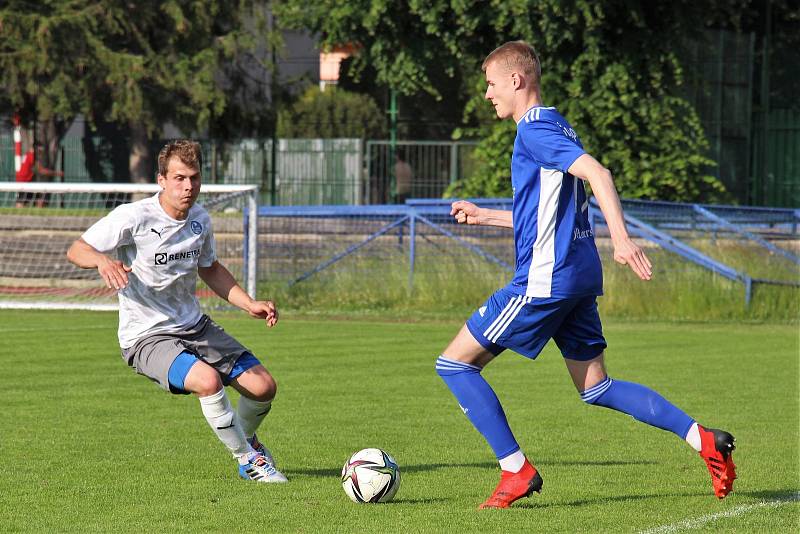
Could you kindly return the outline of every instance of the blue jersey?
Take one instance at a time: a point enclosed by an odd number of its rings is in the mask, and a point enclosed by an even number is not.
[[[514,278],[508,287],[516,293],[536,298],[569,298],[602,294],[602,275],[601,264],[588,218],[588,202],[582,180],[569,174],[568,169],[584,152],[581,143],[572,127],[554,108],[536,106],[527,111],[518,123],[512,159],[513,221],[516,255],[516,266]]]

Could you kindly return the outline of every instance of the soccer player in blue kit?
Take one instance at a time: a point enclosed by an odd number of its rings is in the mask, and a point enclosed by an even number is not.
[[[610,172],[583,149],[577,134],[555,108],[543,106],[540,94],[541,67],[534,48],[523,41],[507,42],[488,55],[482,66],[488,87],[485,95],[501,119],[513,118],[517,124],[511,171],[513,194],[512,211],[484,209],[466,201],[453,202],[451,213],[459,223],[513,228],[516,253],[516,268],[512,283],[494,293],[482,307],[474,313],[438,359],[435,368],[457,400],[464,413],[489,444],[501,464],[501,479],[495,491],[479,508],[504,508],[542,488],[542,477],[525,456],[510,429],[496,394],[481,375],[482,369],[506,348],[535,359],[549,340],[554,339],[561,352],[570,375],[584,402],[620,411],[644,423],[673,432],[700,453],[710,473],[715,495],[722,500],[731,490],[736,475],[732,455],[735,441],[731,433],[704,427],[654,391],[644,386],[608,377],[604,364],[605,343],[595,298],[603,293],[601,264],[588,218],[588,202],[582,180],[589,182],[607,222],[617,262],[630,267],[642,281],[650,280],[652,273],[650,260],[628,235],[621,206]]]

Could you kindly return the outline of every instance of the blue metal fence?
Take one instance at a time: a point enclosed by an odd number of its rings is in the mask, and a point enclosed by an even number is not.
[[[432,269],[443,261],[451,269],[487,270],[500,281],[513,270],[513,236],[506,229],[458,225],[449,214],[450,200],[417,198],[402,205],[260,207],[260,255],[266,263],[259,271],[274,279],[279,278],[289,285],[302,283],[332,269],[346,269],[365,280],[378,278],[389,269],[406,263],[408,288],[413,289],[418,269]],[[667,268],[680,269],[682,264],[692,264],[743,286],[745,304],[750,304],[754,284],[800,286],[800,259],[798,253],[800,213],[796,210],[636,201],[623,201],[629,232],[648,246],[667,251],[674,257]],[[607,227],[598,206],[593,202],[589,208],[599,250],[610,250]],[[497,209],[511,209],[511,199],[475,199],[476,204]],[[736,260],[736,252],[745,246],[750,259],[763,257],[767,266]]]

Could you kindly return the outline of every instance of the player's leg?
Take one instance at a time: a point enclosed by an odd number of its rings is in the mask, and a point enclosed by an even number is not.
[[[240,356],[229,376],[231,380],[230,384],[241,394],[237,407],[237,413],[244,433],[253,448],[267,457],[270,462],[275,463],[271,452],[259,441],[256,432],[264,419],[272,409],[272,402],[276,395],[277,385],[274,379],[264,366],[250,352]]]
[[[199,337],[202,326],[188,329],[179,335],[157,334],[141,339],[132,347],[122,350],[122,358],[139,373],[149,378],[171,393],[176,394],[194,393],[198,396],[202,411],[214,433],[238,461],[241,475],[242,464],[247,467],[247,478],[264,482],[281,481],[270,479],[270,468],[261,455],[254,451],[247,441],[224,389],[221,374],[213,365],[197,356],[198,343],[190,341]],[[183,347],[183,351],[176,354],[176,346]],[[206,342],[202,347],[209,348]]]
[[[122,350],[123,359],[139,373],[158,383],[162,388],[174,394],[182,394],[193,393],[198,396],[202,411],[212,429],[220,440],[240,463],[246,460],[247,455],[253,451],[247,442],[237,421],[229,400],[225,392],[220,375],[213,367],[200,360],[193,351],[176,349],[176,345],[186,347],[186,343],[181,339],[172,335],[153,335],[140,340],[132,348]]]
[[[252,440],[254,428],[258,425],[269,410],[269,406],[265,406],[274,396],[276,387],[274,381],[250,351],[206,315],[183,339],[190,344],[206,363],[213,367],[220,376],[224,385],[232,385],[244,395],[240,399],[236,418],[237,426],[254,454],[248,454],[248,463],[243,465],[240,460],[239,474],[242,478],[266,482],[287,482],[286,477],[275,469],[272,457],[265,448],[260,447],[256,451],[247,437]]]
[[[638,384],[608,377],[605,371],[603,352],[598,356],[586,362],[565,357],[565,361],[571,377],[583,400],[588,404],[610,408],[627,414],[642,422],[670,431],[684,439],[695,421],[652,389]]]
[[[510,429],[503,409],[494,391],[481,374],[483,367],[491,361],[495,356],[476,341],[465,325],[436,361],[436,371],[456,398],[462,410],[473,425],[485,438],[503,467],[507,470],[518,471],[524,461],[520,448]],[[517,456],[522,456],[522,461],[518,460]]]
[[[481,504],[480,508],[506,508],[516,500],[541,490],[542,478],[521,450],[509,426],[503,409],[494,391],[481,375],[482,368],[496,356],[477,342],[465,324],[436,362],[436,370],[456,398],[463,412],[492,448],[500,464],[501,470],[501,480],[491,497]]]
[[[237,460],[239,464],[239,474],[242,478],[262,482],[287,482],[286,478],[274,468],[270,460],[253,448],[246,438],[240,421],[228,398],[218,371],[214,368],[202,361],[195,359],[194,363],[185,363],[191,366],[183,376],[182,389],[198,395],[203,413],[212,429]],[[170,375],[179,376],[180,369]],[[180,387],[179,378],[173,386]],[[190,354],[185,352],[181,356]]]
[[[715,493],[720,499],[731,491],[735,473],[731,453],[734,448],[733,437],[726,432],[704,428],[685,413],[654,390],[639,384],[610,378],[606,372],[604,361],[605,344],[594,298],[588,298],[579,303],[556,334],[555,339],[563,354],[568,371],[583,401],[590,405],[601,406],[625,413],[644,423],[672,432],[686,441],[701,454],[711,472]]]
[[[437,372],[457,399],[462,410],[471,422],[487,441],[498,459],[501,467],[501,480],[491,497],[480,508],[505,508],[516,500],[542,488],[542,478],[526,458],[511,431],[502,407],[494,391],[481,375],[482,369],[505,347],[498,341],[508,339],[516,329],[515,322],[530,299],[501,289],[489,298],[485,305],[476,311],[438,359],[436,366]],[[540,350],[540,346],[529,354],[533,359]]]
[[[231,403],[226,393],[219,373],[212,367],[188,352],[182,352],[170,368],[170,385],[178,390],[183,390],[195,394],[199,399],[202,411],[209,425],[220,440],[237,459],[241,465],[247,463],[249,454],[253,452],[246,439]]]

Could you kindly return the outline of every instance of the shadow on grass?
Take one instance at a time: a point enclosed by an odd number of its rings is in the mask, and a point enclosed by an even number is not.
[[[442,463],[413,465],[401,465],[400,470],[401,474],[432,471],[441,469],[469,467],[488,469],[497,469],[497,462],[478,462],[476,463],[460,463],[446,464]],[[303,475],[315,477],[320,477],[341,476],[341,468],[335,469],[324,469],[295,469],[286,472],[298,475]]]
[[[425,504],[443,503],[451,501],[445,498],[438,497],[436,498],[412,499],[397,498],[385,503],[381,503],[382,506],[391,505]]]
[[[765,501],[796,501],[800,500],[800,489],[783,489],[781,490],[740,491],[734,491],[734,495],[750,497]]]
[[[474,462],[470,463],[439,463],[408,465],[400,465],[401,474],[436,471],[441,469],[470,468],[493,470],[498,470],[498,462]],[[623,460],[617,461],[610,460],[606,461],[541,461],[537,465],[545,466],[590,466],[601,467],[606,466],[610,467],[634,465],[648,465],[658,463],[650,460]],[[342,468],[320,468],[318,469],[294,469],[287,471],[288,474],[301,475],[313,477],[325,477],[340,476]]]
[[[576,508],[599,504],[657,499],[662,499],[666,497],[698,497],[709,496],[708,492],[685,492],[681,493],[671,492],[648,494],[622,495],[610,496],[599,496],[595,498],[588,499],[578,499],[570,501],[560,502],[552,502],[542,503],[535,500],[535,494],[532,499],[524,502],[519,501],[513,505],[513,508],[528,509]]]
[[[589,461],[583,460],[581,461],[542,461],[538,463],[544,466],[550,465],[567,466],[594,466],[598,467],[609,466],[646,465],[653,465],[659,463],[651,460],[617,460]]]
[[[599,497],[592,499],[581,499],[559,503],[542,503],[531,500],[514,504],[514,508],[536,509],[566,507],[579,507],[610,502],[619,502],[669,498],[674,497],[713,497],[710,493],[701,491],[699,492],[668,492],[660,494],[648,494],[622,495],[606,497]],[[775,502],[785,502],[800,501],[800,490],[764,490],[758,491],[733,492],[732,497],[743,497],[756,498],[760,501]]]

